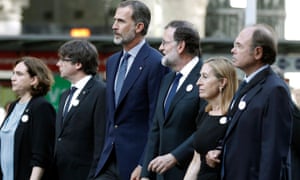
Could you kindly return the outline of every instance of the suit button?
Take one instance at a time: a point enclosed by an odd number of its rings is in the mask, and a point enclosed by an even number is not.
[[[60,141],[63,139],[59,138],[56,140]]]
[[[117,127],[118,129],[118,125],[114,125],[115,130]]]

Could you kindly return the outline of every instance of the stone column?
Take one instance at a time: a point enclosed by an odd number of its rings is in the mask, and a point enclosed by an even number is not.
[[[26,6],[28,6],[28,0],[4,0],[0,1],[0,35],[17,35],[21,34],[22,30],[22,8]]]

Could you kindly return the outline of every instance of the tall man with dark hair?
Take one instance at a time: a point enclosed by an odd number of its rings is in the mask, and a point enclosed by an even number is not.
[[[152,123],[160,83],[162,78],[166,73],[169,70],[161,65],[161,54],[156,50],[149,46],[145,39],[151,17],[150,11],[146,5],[140,1],[122,1],[117,8],[114,17],[114,22],[112,26],[114,37],[114,44],[122,45],[123,50],[111,56],[108,60],[106,66],[107,88],[107,130],[104,148],[96,165],[97,167],[94,176],[96,180],[104,180],[119,179],[126,180],[130,179],[131,174],[136,167],[142,162],[149,129]]]

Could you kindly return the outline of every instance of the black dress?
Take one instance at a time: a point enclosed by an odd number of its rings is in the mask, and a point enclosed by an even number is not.
[[[220,175],[221,165],[219,165],[215,168],[213,168],[209,167],[206,163],[205,156],[209,150],[213,150],[217,147],[225,134],[228,125],[226,116],[212,116],[207,113],[204,113],[199,121],[200,123],[195,134],[194,139],[193,145],[195,150],[200,154],[201,158],[201,166],[200,171],[198,175],[198,179],[205,180],[218,180],[220,179]]]

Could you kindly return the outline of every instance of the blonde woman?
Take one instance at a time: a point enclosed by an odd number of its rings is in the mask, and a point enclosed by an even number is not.
[[[215,148],[224,135],[228,122],[226,116],[227,110],[237,88],[238,81],[236,72],[234,67],[230,61],[224,57],[212,57],[204,62],[200,72],[200,76],[197,82],[197,86],[199,87],[199,97],[205,99],[208,103],[203,114],[198,116],[198,127],[194,137],[194,141],[193,145],[195,150],[193,159],[190,164],[185,176],[185,180],[216,180],[220,179],[220,166],[211,169],[205,162],[205,156],[208,151]]]

